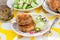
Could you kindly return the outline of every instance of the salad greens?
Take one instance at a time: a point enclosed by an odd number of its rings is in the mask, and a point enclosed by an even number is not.
[[[14,4],[13,7],[17,9],[29,9],[37,6],[38,4],[39,3],[35,0],[14,0]]]
[[[39,17],[33,17],[33,19],[36,25],[35,28],[36,31],[44,30],[46,23],[43,19],[41,15],[37,16]]]

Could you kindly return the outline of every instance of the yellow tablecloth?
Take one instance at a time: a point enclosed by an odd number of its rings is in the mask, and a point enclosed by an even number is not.
[[[52,28],[51,27],[51,32],[49,33],[44,34],[43,36],[33,37],[24,37],[21,35],[16,34],[11,28],[11,25],[10,25],[12,21],[5,23],[0,21],[0,40],[60,40],[60,18],[57,22],[56,20],[55,26],[54,24]],[[25,12],[27,13],[31,13],[42,14],[44,16],[52,23],[56,17],[59,17],[55,15],[53,15],[45,11],[42,7],[42,6],[38,8],[36,8],[36,9],[29,12]],[[13,14],[14,12],[14,17],[15,19],[18,13],[18,11],[14,10]],[[21,13],[21,12],[20,11],[20,13]]]

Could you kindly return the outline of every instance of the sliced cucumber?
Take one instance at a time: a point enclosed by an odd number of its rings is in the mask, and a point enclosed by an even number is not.
[[[37,1],[35,0],[33,0],[34,3],[38,5]]]
[[[25,9],[27,9],[32,8],[37,6],[37,4],[36,0],[14,0],[14,8]],[[16,5],[15,6],[15,4],[16,4]]]
[[[18,4],[17,6],[15,3],[14,8],[18,8]]]
[[[14,3],[16,4],[21,0],[14,0]]]
[[[23,9],[26,9],[27,5],[28,4],[24,4]]]
[[[32,7],[36,7],[37,6],[33,1],[31,4]]]
[[[27,0],[22,0],[25,2],[27,2]]]
[[[32,8],[32,6],[27,6],[26,9]]]

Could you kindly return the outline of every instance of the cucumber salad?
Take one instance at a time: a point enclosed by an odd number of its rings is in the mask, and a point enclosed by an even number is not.
[[[38,4],[37,0],[14,0],[14,2],[13,7],[17,9],[28,9],[36,7]]]
[[[35,31],[39,32],[40,31],[45,29],[46,27],[46,19],[40,15],[36,17],[33,17],[33,19],[36,25],[35,26]]]

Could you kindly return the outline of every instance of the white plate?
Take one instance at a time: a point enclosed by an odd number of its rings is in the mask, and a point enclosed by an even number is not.
[[[51,25],[48,21],[47,19],[46,24],[46,28],[43,30],[39,32],[31,34],[29,33],[25,33],[23,32],[18,29],[18,25],[17,24],[15,20],[12,25],[12,29],[18,34],[20,35],[29,37],[34,36],[40,36],[49,31],[51,27]],[[36,16],[35,14],[34,16]],[[33,17],[33,16],[32,15],[32,17]]]
[[[7,3],[7,5],[9,8],[21,11],[29,11],[39,7],[40,6],[41,6],[44,1],[45,0],[37,0],[38,4],[36,7],[29,9],[24,9],[26,10],[21,9],[17,9],[13,8],[12,4],[13,5],[14,4],[14,0],[8,0]]]
[[[60,15],[60,14],[55,12],[51,10],[50,9],[46,3],[46,1],[45,1],[42,6],[43,6],[44,9],[48,12],[54,15]]]

